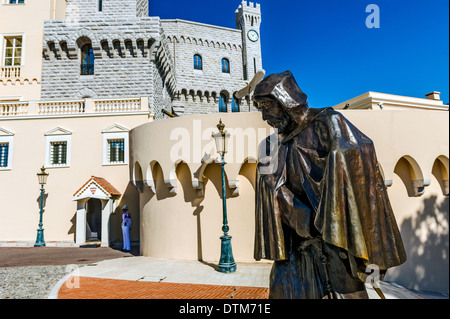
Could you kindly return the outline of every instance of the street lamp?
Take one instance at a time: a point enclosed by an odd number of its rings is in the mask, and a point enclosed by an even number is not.
[[[225,172],[224,167],[226,163],[225,162],[224,157],[227,152],[227,145],[230,134],[226,131],[224,131],[225,126],[220,119],[219,125],[218,123],[217,127],[220,131],[216,134],[212,134],[212,136],[215,140],[217,151],[221,156],[221,160],[222,186],[223,214],[223,225],[222,230],[224,233],[224,235],[220,237],[221,241],[221,253],[220,260],[218,268],[219,272],[227,273],[231,273],[236,271],[236,265],[232,254],[232,250],[231,241],[232,237],[228,235],[229,228],[228,223],[227,216],[226,197],[225,176]]]
[[[38,174],[37,172],[38,180],[38,181],[41,186],[40,207],[40,213],[39,228],[37,231],[37,238],[34,247],[42,247],[46,246],[44,239],[44,229],[42,228],[43,224],[42,222],[43,208],[44,186],[46,184],[47,178],[49,174],[45,172],[45,170],[44,166],[42,166],[41,170]]]

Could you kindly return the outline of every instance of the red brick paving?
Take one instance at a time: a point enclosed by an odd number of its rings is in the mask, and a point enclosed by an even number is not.
[[[94,278],[88,277],[70,277],[62,286],[59,291],[58,299],[268,299],[268,288],[245,287],[196,284],[169,283],[163,282],[146,282],[123,280]]]

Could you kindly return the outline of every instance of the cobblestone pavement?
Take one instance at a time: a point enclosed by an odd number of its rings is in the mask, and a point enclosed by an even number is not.
[[[13,267],[4,267],[0,268],[0,299],[46,299],[54,285],[67,274],[71,272],[73,268],[62,265],[57,265],[53,266],[35,266]]]
[[[43,247],[39,248],[29,247],[0,247],[0,299],[46,299],[52,289],[59,281],[78,267],[80,267],[103,260],[125,257],[130,257],[134,255],[109,248],[90,248],[68,247]],[[132,253],[138,253],[136,250]]]

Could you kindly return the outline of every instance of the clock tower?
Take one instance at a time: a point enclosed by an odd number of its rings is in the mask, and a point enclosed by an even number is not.
[[[243,60],[244,80],[250,81],[258,70],[262,70],[261,42],[260,35],[261,13],[260,4],[249,2],[249,4],[244,0],[239,6],[235,13],[236,19],[236,27],[242,31],[243,55]]]

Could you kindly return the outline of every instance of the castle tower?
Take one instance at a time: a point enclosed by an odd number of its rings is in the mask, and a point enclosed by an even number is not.
[[[236,27],[242,31],[243,54],[244,70],[244,80],[251,80],[257,71],[262,70],[261,44],[260,35],[261,13],[260,4],[251,2],[248,5],[246,0],[244,0],[235,12],[236,20]]]
[[[139,17],[148,17],[149,15],[148,0],[82,0],[67,0],[66,19],[80,20],[90,18],[121,18],[125,19],[128,17],[134,18]]]
[[[41,98],[49,100],[64,99],[127,97],[133,96],[142,97],[156,97],[155,92],[163,91],[154,89],[155,83],[159,81],[159,65],[155,64],[155,50],[161,40],[161,27],[159,17],[148,17],[148,0],[67,0],[66,17],[62,20],[44,21],[43,60],[41,94]],[[152,105],[159,105],[163,104],[152,101]],[[170,69],[169,65],[166,70]]]

